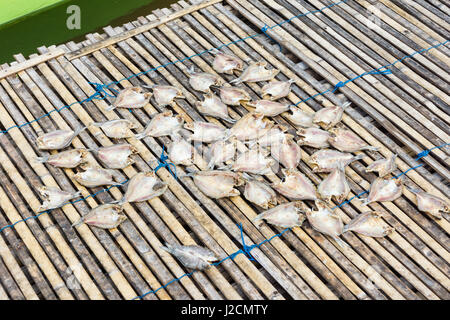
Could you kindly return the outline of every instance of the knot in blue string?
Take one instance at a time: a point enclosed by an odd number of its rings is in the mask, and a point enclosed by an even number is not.
[[[282,47],[280,43],[273,39],[267,32],[267,31],[270,27],[268,25],[264,25],[261,29],[261,30],[267,37],[278,45],[280,52],[282,51]]]
[[[93,82],[89,82],[89,84],[96,86],[95,87],[96,92],[90,96],[88,100],[96,99],[99,100],[103,100],[107,97],[116,97],[117,93],[118,93],[117,90],[109,88],[110,84],[107,85]],[[115,94],[112,94],[106,91],[106,89],[114,93]]]
[[[165,155],[164,152],[165,147],[163,145],[163,149],[160,157],[158,160],[158,165],[154,170],[155,174],[160,168],[164,167],[168,168],[167,169],[172,175],[176,180],[177,178],[176,171],[176,167],[173,163],[167,162],[165,161],[168,160],[168,156]],[[170,166],[173,166],[174,170],[173,172]]]
[[[421,152],[417,155],[417,156],[415,160],[417,161],[418,160],[426,156],[428,156],[431,151],[432,150],[425,150]]]
[[[335,86],[332,92],[334,93],[336,90],[340,88],[345,86],[347,82],[345,82],[339,81]]]
[[[250,252],[254,247],[255,249],[256,245],[247,246],[245,243],[242,224],[238,224],[239,230],[240,228],[242,244],[243,248],[241,249],[237,252],[232,255],[236,255],[239,253],[244,253],[249,259],[249,260],[253,261],[255,260],[251,254]]]
[[[371,74],[378,74],[383,75],[392,74],[392,71],[390,69],[386,68],[385,70],[374,70],[368,73]]]

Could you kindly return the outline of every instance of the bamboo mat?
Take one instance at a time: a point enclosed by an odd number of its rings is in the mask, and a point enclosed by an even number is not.
[[[213,200],[202,194],[189,178],[176,178],[164,167],[156,173],[170,187],[163,195],[144,203],[124,204],[124,212],[129,218],[117,228],[105,231],[83,225],[74,229],[70,226],[97,205],[121,199],[126,186],[87,189],[71,179],[77,170],[57,168],[36,162],[34,157],[49,154],[36,149],[36,136],[57,129],[72,129],[107,120],[125,118],[135,123],[140,133],[154,114],[163,111],[153,100],[144,109],[105,111],[113,98],[98,99],[92,83],[109,84],[116,90],[139,85],[168,84],[182,88],[186,98],[172,103],[168,108],[188,122],[207,121],[227,127],[231,124],[198,114],[194,103],[203,96],[188,85],[189,68],[215,73],[211,66],[214,56],[207,50],[219,47],[225,52],[231,52],[245,61],[267,61],[269,66],[280,70],[278,80],[296,80],[286,100],[309,112],[348,100],[353,103],[345,112],[342,123],[379,151],[365,153],[366,157],[348,166],[345,171],[351,187],[350,198],[367,190],[376,176],[363,170],[373,161],[397,153],[398,174],[404,172],[405,184],[421,189],[448,200],[449,158],[449,96],[449,7],[439,1],[418,0],[405,2],[350,0],[345,1],[311,0],[211,0],[199,3],[183,1],[119,27],[106,27],[103,34],[89,34],[83,42],[42,48],[28,60],[20,54],[15,56],[16,62],[1,66],[0,77],[0,224],[0,299],[320,299],[450,299],[449,216],[436,220],[417,210],[414,195],[405,188],[403,196],[393,202],[372,203],[369,208],[385,213],[384,220],[397,231],[380,240],[346,232],[341,238],[350,246],[342,247],[333,240],[315,231],[306,223],[300,228],[285,230],[265,224],[258,227],[251,222],[261,210],[241,196]],[[210,247],[223,262],[204,271],[191,273],[161,247],[164,242]],[[126,140],[138,150],[135,164],[120,171],[120,181],[126,181],[138,172],[154,170],[169,137]],[[36,188],[43,185],[58,187],[67,191],[81,191],[84,199],[35,217],[41,200]],[[92,148],[115,144],[96,127],[90,127],[73,140],[73,148]],[[365,210],[358,198],[335,210],[346,223]],[[313,173],[307,161],[315,149],[304,147],[299,169],[317,185],[326,175]],[[247,83],[246,87],[255,100],[260,94],[261,83]],[[248,110],[241,106],[229,110],[234,120],[242,117]],[[295,127],[281,114],[272,119],[295,132]],[[207,161],[198,155],[191,169],[205,169]],[[391,74],[371,73],[357,76],[388,65]],[[283,177],[281,172],[264,178],[277,183]],[[247,255],[243,249],[243,241],[254,248]],[[186,167],[178,166],[176,172],[179,177],[186,173]],[[237,76],[220,75],[228,82]],[[422,158],[416,160],[417,154],[430,149]],[[246,145],[240,143],[239,150],[244,152]]]

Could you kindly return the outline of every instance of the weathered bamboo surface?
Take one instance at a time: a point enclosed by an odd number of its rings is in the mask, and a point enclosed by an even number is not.
[[[288,231],[251,251],[252,258],[242,253],[204,271],[182,277],[190,271],[160,247],[164,242],[207,246],[222,260],[242,248],[240,223],[246,245],[258,244],[283,231],[267,224],[257,227],[252,221],[261,210],[241,196],[213,200],[202,194],[189,177],[176,179],[164,167],[156,173],[170,187],[161,197],[142,203],[123,205],[128,219],[116,229],[102,230],[82,225],[74,229],[71,225],[97,205],[121,199],[127,187],[87,189],[72,179],[77,169],[60,169],[34,161],[35,157],[50,154],[37,149],[35,140],[38,135],[57,129],[72,129],[107,120],[125,118],[136,124],[136,132],[141,132],[154,114],[169,109],[187,121],[208,121],[230,128],[229,123],[201,115],[194,103],[203,99],[202,94],[192,89],[188,82],[189,68],[215,73],[211,66],[214,56],[205,50],[236,42],[221,49],[246,61],[266,61],[269,66],[280,70],[277,80],[295,80],[286,102],[296,103],[361,74],[393,63],[403,57],[446,41],[450,34],[449,9],[445,2],[420,0],[393,2],[386,0],[348,0],[319,12],[313,12],[334,3],[328,0],[210,0],[205,2],[183,1],[120,27],[106,27],[103,34],[89,34],[83,42],[42,48],[28,60],[22,55],[15,55],[16,62],[0,66],[0,126],[5,132],[0,135],[0,227],[16,224],[0,231],[0,299],[132,299],[144,295],[143,299],[401,299],[450,299],[449,217],[437,220],[417,210],[415,196],[405,188],[403,196],[393,202],[373,203],[370,208],[384,213],[384,219],[396,231],[385,238],[371,238],[348,232],[341,237],[349,246],[344,248],[330,238],[313,230],[308,223]],[[372,161],[398,153],[396,174],[405,173],[405,184],[449,200],[449,147],[434,148],[450,142],[449,88],[449,45],[445,44],[389,66],[392,75],[370,74],[350,82],[336,91],[320,95],[299,105],[304,111],[314,111],[349,100],[353,103],[345,112],[342,123],[371,145],[380,149],[347,167],[345,171],[351,187],[350,198],[368,189],[376,175],[364,170]],[[96,93],[90,82],[107,84],[117,81],[111,88],[118,90],[132,86],[167,84],[182,88],[185,97],[164,108],[157,107],[153,99],[142,109],[105,111],[113,99],[95,99],[77,104]],[[120,171],[119,182],[129,179],[138,172],[156,169],[164,145],[169,145],[170,137],[148,138],[126,140],[138,150],[134,164]],[[84,199],[33,219],[42,200],[36,189],[42,185],[59,187],[67,191],[81,191]],[[92,149],[117,143],[102,133],[100,128],[91,126],[72,141],[72,147]],[[335,210],[346,223],[365,210],[359,198]],[[314,173],[307,161],[315,149],[303,147],[303,159],[298,169],[318,185],[326,175]],[[176,166],[178,178],[190,169],[199,170],[206,168],[207,160],[196,156],[195,166]],[[261,83],[246,83],[253,100],[261,95]],[[228,109],[232,118],[238,119],[250,110],[242,106]],[[272,119],[295,133],[295,127],[281,114]],[[267,35],[238,40],[261,32],[261,28],[291,20],[267,31]],[[283,176],[279,173],[264,177],[268,182],[279,182]],[[415,161],[417,153],[433,148],[429,155]],[[162,65],[156,70],[135,77],[130,76]],[[220,74],[227,82],[237,77]],[[240,143],[239,150],[244,151],[248,147]],[[51,110],[72,105],[57,112]]]

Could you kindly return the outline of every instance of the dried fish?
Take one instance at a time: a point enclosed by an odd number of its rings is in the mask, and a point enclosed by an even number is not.
[[[175,164],[180,164],[184,165],[189,166],[193,164],[192,160],[193,156],[193,146],[179,135],[173,135],[172,138],[173,142],[169,144],[168,149],[168,155],[171,162]]]
[[[121,223],[128,218],[122,213],[123,209],[120,205],[114,204],[104,204],[97,207],[92,210],[86,215],[81,217],[80,220],[73,224],[72,227],[78,226],[84,223],[98,228],[107,229],[117,228]]]
[[[257,82],[268,81],[274,78],[280,71],[276,69],[266,69],[267,62],[251,62],[250,64],[239,77],[229,82],[237,84],[243,82]]]
[[[198,111],[202,114],[209,116],[215,117],[226,121],[232,123],[237,121],[231,118],[230,118],[227,105],[223,103],[219,97],[212,93],[207,93],[204,97],[204,102],[197,101],[195,104]]]
[[[343,232],[351,231],[370,237],[383,237],[388,235],[392,233],[395,229],[387,225],[382,219],[382,213],[375,211],[370,212],[366,212],[359,215],[349,222],[344,228]]]
[[[329,147],[329,145],[328,141],[330,137],[330,135],[328,132],[318,128],[312,127],[310,128],[304,129],[300,129],[296,132],[300,137],[300,139],[296,142],[300,145],[303,145],[312,147],[317,148],[324,148]]]
[[[281,194],[291,200],[316,200],[317,196],[316,189],[313,183],[303,174],[297,170],[291,169],[281,169],[284,176],[283,181],[273,184],[272,187]]]
[[[401,178],[393,179],[389,179],[377,178],[371,185],[369,192],[369,195],[362,204],[362,206],[366,206],[370,203],[380,201],[378,202],[393,201],[400,197],[402,193],[403,182]]]
[[[146,127],[143,132],[136,135],[136,139],[142,139],[147,136],[156,137],[166,136],[174,134],[178,132],[182,127],[184,121],[180,115],[176,115],[174,118],[172,111],[165,111],[167,112],[160,113],[154,116],[150,122]]]
[[[71,192],[60,190],[59,188],[43,186],[38,188],[39,192],[44,199],[43,204],[39,207],[37,212],[40,212],[57,208],[61,207],[63,204],[67,203],[72,199],[81,196],[81,191],[75,192]]]
[[[206,248],[195,245],[184,246],[178,245],[171,245],[167,243],[161,248],[175,256],[185,267],[192,269],[199,270],[203,270],[209,267],[211,262],[218,261],[218,259],[212,251]]]
[[[340,164],[344,167],[355,161],[360,160],[366,156],[362,154],[355,156],[350,153],[343,153],[339,151],[335,150],[327,149],[322,149],[312,154],[308,162],[310,163],[313,168],[313,172],[330,172]]]
[[[328,130],[333,127],[342,120],[342,117],[345,110],[352,102],[346,102],[340,106],[336,106],[326,107],[318,111],[314,114],[313,123],[320,125],[323,129]]]
[[[291,105],[290,110],[293,114],[286,114],[286,118],[290,121],[296,126],[300,126],[304,128],[309,128],[315,126],[313,122],[314,113],[309,113],[302,111],[300,108],[292,106]]]
[[[216,55],[215,56],[212,66],[215,71],[219,73],[223,73],[232,75],[234,70],[242,71],[243,70],[244,62],[239,58],[233,55],[223,53],[217,50],[213,51],[210,52]]]
[[[354,152],[362,150],[368,150],[375,151],[379,149],[369,145],[357,135],[351,131],[343,128],[336,128],[338,127],[330,129],[330,137],[328,141],[332,146],[340,151],[345,152]]]
[[[133,146],[129,144],[125,143],[123,144],[118,144],[105,147],[98,148],[93,150],[101,161],[107,168],[112,169],[122,169],[134,163],[133,159],[129,158],[130,155],[138,153],[137,149]]]
[[[390,158],[386,159],[382,159],[375,161],[368,166],[365,171],[368,172],[378,172],[379,176],[379,177],[383,177],[394,171],[397,167],[395,160],[397,156],[397,154],[393,154]]]
[[[216,166],[234,158],[236,153],[237,145],[237,141],[234,137],[228,141],[218,141],[211,145],[209,152],[209,158],[208,169],[212,169]]]
[[[338,214],[333,212],[324,202],[320,200],[316,200],[315,204],[317,208],[317,211],[312,211],[311,209],[307,209],[305,212],[308,220],[313,229],[317,231],[332,237],[340,245],[344,247],[348,246],[339,237],[343,232],[344,226],[343,222],[341,218]]]
[[[301,214],[302,207],[299,202],[292,202],[288,203],[282,204],[268,210],[258,215],[253,221],[254,222],[264,219],[268,223],[279,227],[286,228],[300,227],[305,219],[305,215]]]
[[[105,110],[110,111],[116,108],[142,108],[148,104],[152,95],[150,92],[144,92],[143,88],[139,87],[132,87],[124,89],[120,92],[112,105]]]
[[[195,122],[186,123],[183,127],[194,132],[190,137],[189,135],[188,141],[197,141],[202,142],[209,143],[224,139],[229,131],[225,128],[215,124],[206,122],[195,121]]]
[[[123,198],[119,202],[119,204],[130,202],[140,202],[147,201],[160,196],[166,191],[168,187],[167,183],[163,182],[158,178],[154,172],[139,172],[131,178],[128,184],[127,190]]]
[[[87,161],[86,157],[89,151],[85,149],[73,149],[65,151],[52,155],[48,155],[41,157],[37,157],[35,161],[42,163],[47,163],[56,167],[67,168],[74,168],[82,164],[85,164]]]
[[[125,119],[115,119],[117,120],[112,120],[101,123],[92,123],[93,126],[100,127],[107,137],[118,139],[127,138],[134,136],[130,129],[135,129],[136,127],[132,121]]]
[[[251,98],[248,92],[242,88],[229,86],[224,86],[220,88],[219,87],[219,92],[222,102],[228,105],[234,106],[238,106],[242,103],[247,102],[251,100]]]
[[[290,92],[290,90],[291,84],[295,82],[295,80],[290,79],[292,80],[284,81],[278,81],[270,82],[263,86],[261,90],[263,99],[276,100],[287,96]]]
[[[273,127],[274,123],[269,120],[264,118],[264,115],[260,113],[249,112],[236,122],[232,128],[231,128],[227,137],[235,137],[241,141],[253,140],[264,135]]]
[[[416,195],[417,202],[417,206],[420,211],[425,212],[430,215],[438,219],[442,218],[441,212],[450,213],[450,207],[446,201],[436,196],[426,192],[416,189],[409,187],[406,188]]]
[[[213,86],[221,86],[225,83],[224,82],[219,76],[214,74],[203,72],[195,73],[192,68],[189,72],[190,73],[189,78],[189,83],[194,90],[200,91],[205,93],[209,93],[210,91],[210,87]]]
[[[271,168],[275,163],[275,160],[267,157],[269,153],[267,150],[261,149],[251,149],[239,155],[236,160],[232,166],[232,171],[238,171],[245,172],[262,175],[270,174],[274,173]]]
[[[350,191],[350,188],[346,179],[344,167],[340,163],[339,166],[333,169],[329,175],[320,183],[318,187],[318,191],[322,199],[329,201],[334,197],[337,202],[340,203],[344,201]]]
[[[250,148],[257,144],[262,147],[269,147],[275,144],[277,144],[281,142],[285,139],[293,138],[293,136],[285,133],[287,131],[287,127],[284,126],[279,124],[276,124],[266,133],[262,136],[261,136],[256,140],[250,142],[249,145]]]
[[[43,150],[59,150],[64,148],[70,145],[72,141],[78,134],[86,129],[86,127],[81,128],[74,131],[70,130],[57,130],[44,134],[40,136],[36,139],[36,143],[38,147],[38,149]]]
[[[256,100],[258,101],[251,102],[247,102],[246,105],[250,107],[256,108],[255,112],[264,114],[266,116],[275,116],[289,110],[290,106],[287,104],[285,104],[273,101],[267,100]]]
[[[156,102],[158,107],[163,107],[171,104],[172,103],[174,99],[183,99],[185,98],[181,89],[178,88],[173,86],[163,85],[154,85],[150,86],[146,86],[154,91],[153,92],[153,96]]]
[[[82,185],[91,188],[101,186],[118,184],[114,180],[115,171],[110,169],[106,169],[98,167],[94,167],[88,166],[90,167],[84,167],[85,171],[76,173],[73,177],[73,179]]]
[[[191,176],[196,186],[207,196],[211,198],[216,199],[232,196],[237,196],[241,193],[236,189],[234,189],[234,186],[239,186],[244,184],[244,180],[242,179],[240,174],[229,171],[212,170],[208,171],[201,171],[193,172],[186,175]]]
[[[301,149],[295,141],[288,135],[282,142],[276,143],[271,146],[271,154],[274,159],[281,163],[284,167],[289,169],[297,167],[301,160],[302,156]]]
[[[275,191],[267,184],[252,177],[245,173],[244,172],[243,177],[246,181],[244,193],[245,198],[251,202],[265,209],[266,209],[277,204],[277,196]]]

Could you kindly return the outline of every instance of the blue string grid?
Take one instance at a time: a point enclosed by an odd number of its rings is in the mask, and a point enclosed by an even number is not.
[[[0,134],[4,134],[14,128],[21,128],[48,116],[53,112],[59,112],[76,104],[82,104],[96,99],[103,100],[109,97],[114,97],[118,94],[117,90],[110,88],[113,85],[119,84],[120,82],[144,75],[149,72],[191,59],[214,50],[219,50],[239,42],[254,38],[261,35],[265,35],[279,46],[280,52],[282,48],[280,44],[267,34],[267,31],[280,26],[293,20],[307,15],[319,13],[329,8],[348,2],[350,0],[342,0],[319,9],[300,14],[270,27],[266,25],[261,29],[262,33],[252,35],[227,43],[221,45],[181,59],[173,61],[107,84],[94,83],[88,82],[95,87],[95,93],[85,99],[53,110],[31,121],[18,125],[12,126],[0,132]],[[371,75],[380,74],[385,75],[393,73],[389,68],[397,64],[418,54],[422,54],[440,46],[446,45],[449,41],[449,39],[428,48],[420,50],[395,61],[392,63],[370,71],[365,72],[349,80],[339,82],[331,89],[323,91],[291,105],[294,106],[330,92],[334,92],[343,87],[347,84],[367,75]],[[233,259],[241,253],[246,255],[250,260],[254,260],[250,251],[268,242],[277,237],[280,237],[291,228],[284,229],[281,233],[275,235],[259,243],[248,246],[245,244],[242,225],[238,225],[241,233],[242,248],[234,253],[211,265],[216,266],[229,259]],[[154,171],[157,172],[161,167],[166,167],[172,175],[176,178],[176,168],[174,164],[165,162],[169,158],[164,155],[164,147],[162,153],[158,160],[159,164]],[[166,284],[154,290],[149,291],[133,299],[141,299],[150,294],[165,288],[174,282],[179,281],[186,276],[190,276],[197,270],[194,270],[170,281]],[[68,202],[63,205],[76,203],[95,196],[100,193],[108,191],[112,188],[121,186],[128,182],[128,179],[122,182],[77,200]],[[13,227],[19,223],[24,222],[30,219],[36,219],[44,214],[50,213],[53,209],[50,209],[33,216],[31,216],[0,228],[0,232]],[[449,145],[448,143],[422,151],[418,154],[416,160],[428,156],[431,151]],[[349,203],[355,198],[359,198],[369,191],[364,191],[334,207],[332,209],[338,208]],[[405,174],[410,170],[414,170],[424,165],[420,164],[407,170],[394,177],[397,178]],[[171,165],[175,168],[175,172],[172,172]]]

